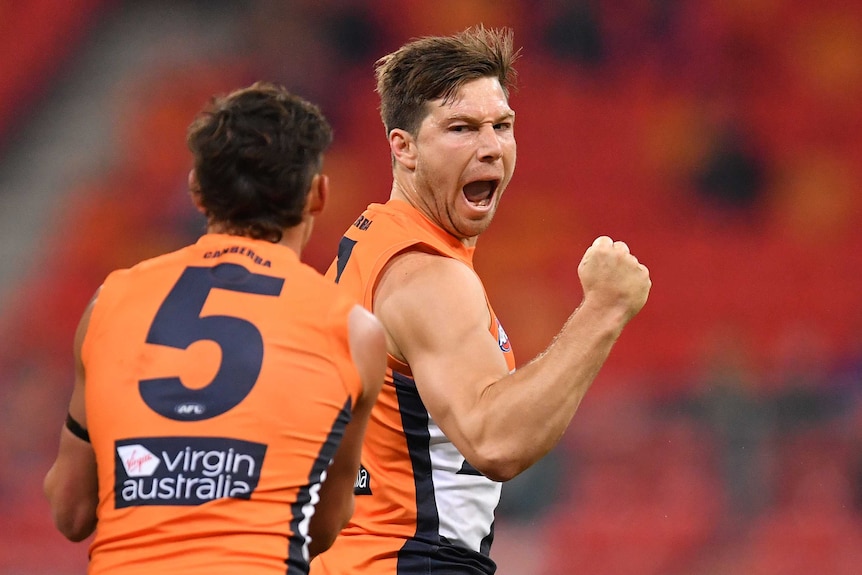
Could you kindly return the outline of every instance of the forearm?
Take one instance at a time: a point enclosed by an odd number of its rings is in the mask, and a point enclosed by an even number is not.
[[[606,360],[625,323],[625,317],[584,304],[572,315],[549,347],[536,358],[513,373],[487,387],[474,413],[479,416],[474,422],[481,443],[476,446],[476,452],[481,455],[479,465],[487,468],[496,479],[506,480],[513,477],[537,461],[554,447],[569,425],[581,402]]]
[[[51,496],[58,493],[57,491],[50,492],[51,487],[46,487],[46,492],[48,496],[56,528],[70,541],[79,542],[90,536],[95,530],[97,522],[95,507],[87,500],[80,499],[77,504],[69,504],[57,503],[60,499],[71,500],[75,495],[67,492],[55,497]]]
[[[95,461],[90,446],[70,434],[67,430],[63,429],[60,443],[61,447],[57,458],[45,477],[43,484],[44,492],[48,500],[56,527],[64,536],[73,541],[80,541],[88,537],[95,529],[97,521],[96,511],[98,500],[98,491]]]

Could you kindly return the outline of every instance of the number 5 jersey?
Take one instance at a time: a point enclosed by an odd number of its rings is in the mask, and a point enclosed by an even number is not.
[[[362,387],[348,348],[347,318],[354,301],[284,246],[237,236],[206,234],[195,244],[108,275],[98,295],[82,347],[89,432],[96,456],[99,480],[98,528],[91,549],[90,574],[212,573],[214,563],[226,573],[263,574],[308,573],[308,525],[319,489]]]

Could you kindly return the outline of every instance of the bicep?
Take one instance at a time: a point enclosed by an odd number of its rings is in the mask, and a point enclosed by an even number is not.
[[[409,366],[421,397],[430,414],[448,437],[468,459],[481,431],[483,414],[481,407],[482,397],[495,383],[508,374],[508,366],[496,340],[489,331],[491,318],[482,285],[475,273],[460,262],[446,258],[425,255],[419,257],[434,258],[425,264],[385,277],[375,298],[375,310]]]
[[[310,552],[312,556],[316,556],[330,547],[341,530],[346,525],[353,513],[353,494],[354,484],[359,470],[362,444],[371,408],[377,394],[369,394],[360,399],[345,430],[344,435],[328,469],[326,478],[321,487],[319,500],[309,527],[309,533],[311,537]]]
[[[372,408],[382,387],[386,366],[386,349],[382,326],[372,314],[359,306],[355,306],[351,312],[349,318],[349,339],[352,359],[357,369],[362,386],[362,391],[352,409],[351,419],[346,428],[345,433],[334,458],[329,473],[330,477],[334,474],[349,480],[352,493],[352,484],[359,467],[362,442]]]
[[[95,454],[91,444],[76,436],[64,426],[61,431],[57,456],[44,481],[44,490],[50,504],[55,523],[60,531],[68,538],[75,541],[81,540],[90,535],[95,528],[98,497],[98,481]],[[75,367],[75,382],[68,409],[69,415],[79,424],[86,429],[87,423],[85,404],[85,376],[81,355],[81,351],[95,297],[83,315],[76,333],[74,345]]]
[[[310,526],[312,541],[310,548],[312,556],[324,551],[331,545],[338,533],[346,524],[353,512],[353,488],[360,464],[362,443],[371,411],[382,385],[386,364],[386,351],[383,330],[378,320],[366,310],[358,306],[351,311],[349,319],[349,332],[351,354],[362,384],[362,392],[353,407],[351,419],[345,429],[344,435],[328,470],[326,479],[321,488],[320,499]]]

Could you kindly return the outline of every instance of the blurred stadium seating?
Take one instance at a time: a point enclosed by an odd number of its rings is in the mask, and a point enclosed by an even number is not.
[[[108,165],[54,193],[51,226],[33,231],[41,246],[29,271],[13,278],[1,277],[9,294],[0,311],[0,498],[7,518],[0,527],[0,574],[83,573],[87,553],[54,534],[40,489],[68,396],[71,336],[83,306],[108,271],[191,241],[202,229],[183,192],[190,161],[184,147],[185,127],[210,94],[263,78],[281,82],[320,102],[336,125],[336,142],[326,162],[337,198],[319,225],[306,258],[321,271],[328,265],[339,235],[364,205],[388,197],[388,159],[373,92],[372,61],[411,36],[454,31],[473,23],[513,26],[524,53],[513,104],[518,113],[519,166],[503,207],[477,250],[477,265],[522,363],[543,349],[581,297],[576,268],[582,250],[600,233],[626,240],[653,274],[650,303],[627,330],[556,454],[564,464],[549,468],[555,490],[537,494],[542,509],[528,518],[502,513],[497,546],[502,575],[520,575],[506,566],[507,549],[532,549],[523,574],[657,575],[858,573],[862,559],[862,312],[862,2],[782,0],[680,2],[559,0],[534,6],[525,0],[445,2],[448,10],[410,1],[396,11],[383,0],[252,2],[223,16],[233,19],[220,49],[183,55],[183,38],[170,37],[175,56],[128,67],[111,97],[111,122],[121,135]],[[0,175],[14,169],[6,159],[52,92],[64,85],[84,51],[116,49],[86,40],[131,9],[168,14],[179,4],[215,20],[229,2],[33,1],[0,4]],[[530,546],[507,545],[505,537],[528,537]]]

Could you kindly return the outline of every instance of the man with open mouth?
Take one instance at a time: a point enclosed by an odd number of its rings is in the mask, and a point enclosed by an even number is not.
[[[425,37],[411,41],[378,61],[376,71],[381,115],[389,142],[393,180],[389,202],[370,205],[341,238],[337,257],[326,274],[377,315],[386,330],[388,373],[369,422],[356,484],[355,515],[330,549],[312,563],[311,574],[425,575],[430,573],[491,575],[497,568],[490,556],[495,511],[503,482],[518,475],[548,453],[561,437],[624,326],[645,304],[651,284],[648,271],[630,252],[626,244],[602,235],[587,249],[578,267],[584,298],[550,346],[537,359],[517,368],[507,335],[490,304],[472,263],[477,238],[490,226],[516,165],[515,114],[508,101],[517,57],[511,31],[475,27],[452,36]]]

